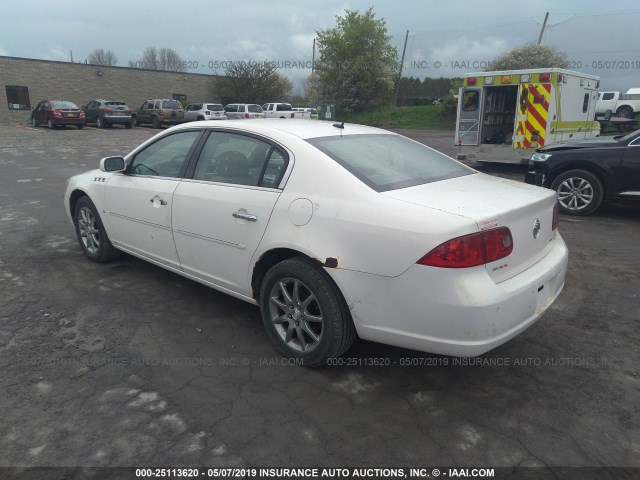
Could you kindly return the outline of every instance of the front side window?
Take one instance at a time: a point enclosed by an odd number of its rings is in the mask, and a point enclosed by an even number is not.
[[[419,143],[396,135],[376,134],[350,135],[313,138],[307,141],[340,164],[368,186],[379,192],[419,185],[471,174],[473,170],[460,164],[452,159]]]
[[[11,86],[7,85],[5,88],[7,97],[8,105],[9,110],[30,110],[31,108],[29,98],[28,87],[24,86]]]
[[[602,94],[602,100],[612,100],[614,97],[614,93],[612,92],[605,92],[603,93]]]
[[[136,154],[132,162],[129,170],[132,174],[149,176],[168,177],[175,178],[179,177],[185,161],[195,141],[200,134],[200,131],[189,131],[172,134],[161,138],[140,152]]]
[[[193,178],[199,180],[240,185],[275,188],[284,174],[287,162],[285,154],[269,143],[253,137],[227,132],[212,132],[209,137],[199,157],[194,173]]]

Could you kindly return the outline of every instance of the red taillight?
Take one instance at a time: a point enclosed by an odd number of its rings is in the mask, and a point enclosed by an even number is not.
[[[445,268],[465,268],[487,264],[507,256],[513,251],[513,242],[510,230],[504,226],[499,228],[458,237],[441,244],[419,260],[417,264]]]
[[[85,118],[85,112],[82,110],[80,110],[79,113],[79,118]]]
[[[294,118],[295,115],[293,111],[290,116],[290,118]]]
[[[111,113],[113,110],[109,108],[101,108],[100,110],[105,113]]]
[[[476,77],[468,77],[467,80],[467,86],[475,86],[477,81]]]
[[[55,116],[60,116],[62,115],[60,110],[58,109],[52,109],[52,114]]]
[[[250,118],[249,113],[245,113],[244,116],[245,119],[249,119]]]
[[[559,204],[557,201],[556,203],[553,210],[552,225],[552,231],[554,231],[558,228],[559,220]]]
[[[164,115],[164,112],[161,108],[159,111],[159,115]]]

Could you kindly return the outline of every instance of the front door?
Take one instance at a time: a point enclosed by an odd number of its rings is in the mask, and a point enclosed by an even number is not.
[[[458,123],[456,129],[456,139],[455,141],[457,145],[479,145],[480,125],[482,98],[482,89],[478,88],[461,88],[458,103]]]
[[[111,241],[116,245],[164,265],[180,268],[172,233],[172,209],[174,192],[179,184],[186,168],[186,163],[192,151],[201,131],[185,131],[164,136],[135,155],[124,174],[115,174],[108,181],[105,191],[106,218]]]
[[[173,205],[173,225],[175,242],[182,269],[186,272],[215,284],[221,287],[251,297],[250,276],[250,262],[263,236],[275,204],[280,194],[279,184],[288,163],[288,157],[284,151],[269,141],[246,135],[214,130],[206,141],[190,179],[186,179],[179,184],[174,194]]]

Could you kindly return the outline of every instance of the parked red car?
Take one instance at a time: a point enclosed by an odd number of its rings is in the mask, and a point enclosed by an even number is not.
[[[36,127],[42,124],[46,124],[51,129],[55,128],[58,126],[75,125],[78,129],[82,129],[86,123],[85,113],[73,102],[61,100],[46,100],[40,102],[33,110],[31,116],[32,125]]]

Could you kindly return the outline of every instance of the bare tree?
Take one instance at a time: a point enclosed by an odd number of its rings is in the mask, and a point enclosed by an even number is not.
[[[117,65],[118,60],[114,52],[110,50],[96,49],[89,53],[87,60],[87,63],[103,66],[112,66]]]
[[[146,47],[140,60],[136,61],[129,61],[129,67],[157,70],[180,72],[185,71],[186,67],[185,63],[177,52],[170,48],[166,48]]]

